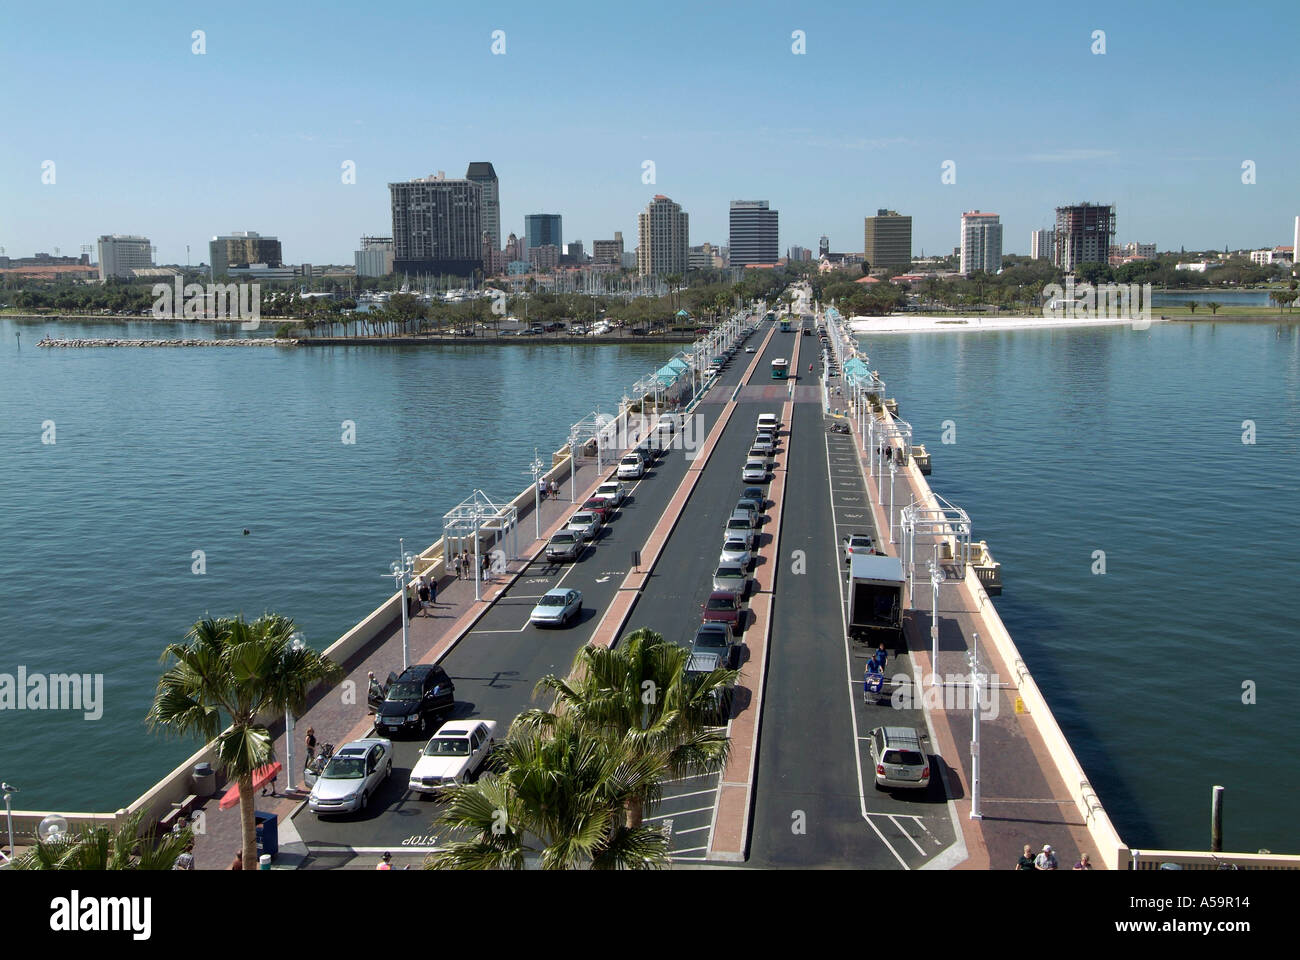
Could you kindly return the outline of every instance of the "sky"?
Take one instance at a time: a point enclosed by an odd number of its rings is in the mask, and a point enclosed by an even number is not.
[[[286,263],[351,263],[360,236],[391,234],[388,183],[436,173],[462,177],[469,161],[491,161],[500,179],[503,239],[537,211],[562,214],[564,241],[606,239],[621,229],[628,250],[635,245],[636,215],[656,193],[670,196],[690,214],[690,242],[726,244],[729,200],[766,199],[780,214],[780,247],[815,247],[824,233],[835,251],[863,250],[863,217],[886,207],[913,216],[913,253],[952,252],[963,210],[1000,213],[1006,253],[1028,253],[1031,230],[1051,225],[1055,206],[1084,201],[1117,205],[1118,242],[1156,242],[1162,250],[1288,245],[1300,207],[1295,85],[1300,6],[1279,0],[1236,5],[1198,2],[957,4],[655,2],[453,4],[440,2],[204,4],[184,12],[172,1],[127,3],[6,4],[0,11],[0,89],[7,91],[0,129],[0,245],[11,258],[43,252],[74,254],[105,233],[144,234],[155,243],[158,263],[206,262],[209,238],[242,229],[280,237]]]

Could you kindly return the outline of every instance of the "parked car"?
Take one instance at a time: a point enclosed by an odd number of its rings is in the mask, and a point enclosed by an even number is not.
[[[622,479],[639,479],[645,475],[645,463],[639,455],[633,453],[625,456],[621,459],[617,471],[617,478]]]
[[[603,524],[608,524],[615,510],[612,500],[597,496],[593,496],[582,503],[582,509],[597,515]]]
[[[530,614],[530,623],[538,625],[566,626],[581,613],[582,595],[580,591],[569,588],[553,588],[541,597]]]
[[[615,507],[620,507],[625,499],[626,493],[626,489],[622,483],[616,480],[610,480],[602,483],[598,486],[594,496],[604,498],[612,501]]]
[[[770,455],[774,453],[776,446],[774,438],[772,434],[767,432],[760,432],[756,436],[752,446],[753,449],[761,451],[766,454]]]
[[[733,630],[738,630],[740,625],[740,601],[732,591],[714,590],[701,606],[701,617],[703,621],[719,621],[729,624]]]
[[[381,738],[371,738],[349,742],[335,752],[312,787],[309,799],[309,810],[318,815],[356,812],[365,809],[370,797],[392,773],[392,741]]]
[[[849,564],[854,553],[867,554],[874,553],[873,538],[867,534],[855,533],[842,538],[844,563]]]
[[[756,351],[754,346],[746,346],[745,351],[748,354],[752,354],[756,352]]]
[[[931,770],[920,736],[915,728],[899,726],[876,727],[869,735],[870,755],[875,768],[875,786],[880,790],[895,788],[926,789],[929,785]]]
[[[546,551],[548,561],[565,561],[572,562],[578,560],[581,556],[585,547],[585,537],[579,532],[566,529],[557,532],[549,540]]]
[[[756,528],[761,521],[762,511],[759,501],[751,498],[741,498],[737,502],[734,512],[738,512],[743,511],[749,514]]]
[[[767,505],[765,494],[761,487],[753,486],[746,486],[742,492],[742,497],[748,499],[755,501],[758,505],[760,513],[764,510]]]
[[[691,649],[690,669],[696,672],[708,672],[714,669],[736,669],[740,660],[740,644],[730,623],[715,620],[702,623],[697,629],[692,642]]]
[[[735,511],[728,520],[724,532],[724,539],[735,537],[743,537],[751,549],[756,545],[758,537],[757,526],[748,513],[743,511]]]
[[[602,523],[601,519],[595,512],[587,511],[580,511],[572,515],[569,520],[566,529],[581,533],[587,540],[594,540],[597,536]]]
[[[743,599],[747,588],[748,577],[744,566],[738,563],[720,563],[715,570],[712,579],[713,591],[728,591]]]
[[[768,432],[774,435],[781,425],[777,414],[771,413],[765,413],[758,416],[756,423],[756,432]]]
[[[768,482],[768,463],[766,459],[748,458],[742,470],[742,480],[747,483]]]
[[[389,735],[407,732],[426,733],[436,726],[436,721],[454,708],[454,684],[441,666],[434,664],[413,664],[406,669],[389,685],[384,701],[379,705],[376,715],[376,730]]]
[[[753,558],[747,541],[742,537],[729,537],[724,541],[719,558],[719,563],[734,563],[739,564],[747,570]]]
[[[408,787],[423,798],[445,788],[464,784],[481,768],[496,744],[497,722],[490,720],[468,720],[446,722],[427,743],[409,776]]]

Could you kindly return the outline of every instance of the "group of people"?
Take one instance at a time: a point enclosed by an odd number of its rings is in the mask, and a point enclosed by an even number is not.
[[[904,450],[902,447],[894,448],[890,445],[878,445],[877,450],[877,454],[883,454],[886,462],[892,460],[901,466],[904,462]]]
[[[474,559],[466,550],[458,554],[453,554],[449,562],[449,568],[457,579],[470,579],[474,570]],[[480,579],[485,580],[489,578],[491,562],[488,552],[481,551],[478,558]]]
[[[1014,869],[1021,870],[1038,870],[1042,871],[1058,869],[1058,861],[1050,844],[1044,844],[1040,852],[1035,856],[1030,845],[1025,843],[1022,854]],[[1073,866],[1072,870],[1093,870],[1088,853],[1082,853],[1079,860]]]
[[[537,485],[538,493],[543,500],[549,497],[554,498],[558,497],[559,491],[559,487],[557,483],[554,479],[547,481],[544,479],[539,479]]]

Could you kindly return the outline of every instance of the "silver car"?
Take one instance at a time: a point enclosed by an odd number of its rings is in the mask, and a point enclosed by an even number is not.
[[[582,511],[574,514],[570,519],[566,527],[570,531],[580,532],[588,540],[594,540],[602,524],[601,518],[595,512]]]
[[[762,432],[757,434],[754,442],[752,446],[754,450],[759,450],[770,455],[775,451],[775,442],[771,433]]]
[[[390,739],[372,738],[350,742],[335,752],[314,784],[309,797],[309,809],[318,815],[355,812],[365,809],[369,798],[392,773],[392,743]]]
[[[582,594],[577,590],[566,588],[553,588],[540,598],[530,615],[530,623],[537,625],[566,626],[582,612]]]
[[[893,788],[925,789],[929,786],[931,773],[930,764],[919,734],[915,728],[900,726],[884,726],[872,730],[869,737],[870,753],[874,768],[876,789],[883,790]]]
[[[747,460],[742,471],[742,480],[747,483],[760,482],[766,482],[768,479],[768,466],[765,459],[751,459]]]
[[[747,569],[752,559],[751,551],[745,539],[740,536],[727,538],[723,544],[719,559],[719,564],[738,564]]]
[[[546,550],[547,561],[576,561],[582,554],[585,544],[585,537],[579,532],[567,529],[558,532],[551,537]]]
[[[728,591],[739,597],[743,597],[746,591],[748,577],[744,566],[739,563],[719,563],[713,575],[712,584],[714,591]]]

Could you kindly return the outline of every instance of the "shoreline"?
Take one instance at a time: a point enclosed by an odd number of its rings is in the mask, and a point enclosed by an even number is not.
[[[1151,324],[1173,322],[1164,317],[1140,318],[1068,318],[1055,319],[1038,316],[1024,317],[898,316],[848,318],[849,330],[856,335],[869,334],[900,334],[930,332],[1012,331],[1030,329],[1069,328],[1130,325],[1136,329],[1147,329]]]

